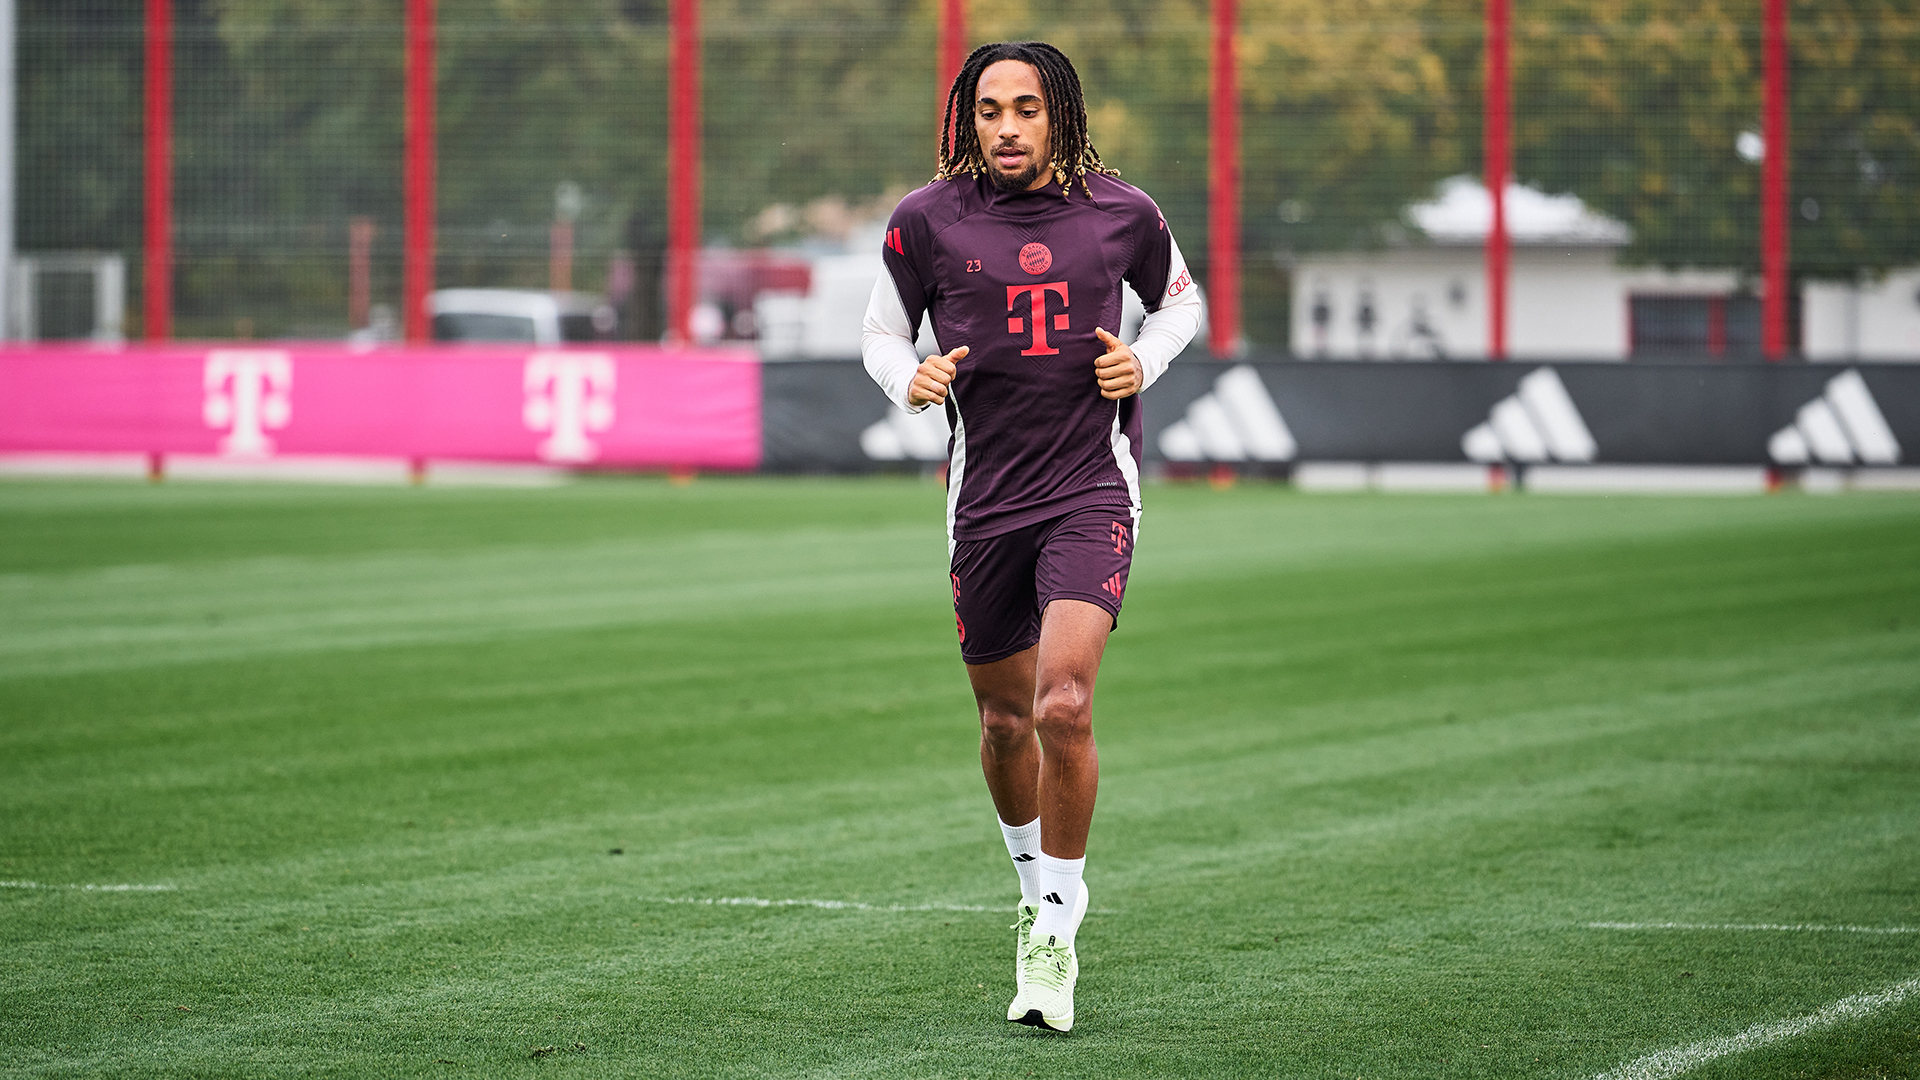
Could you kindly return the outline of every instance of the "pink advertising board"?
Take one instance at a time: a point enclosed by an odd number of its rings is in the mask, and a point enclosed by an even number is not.
[[[253,461],[291,455],[352,455],[636,467],[755,468],[761,459],[761,382],[757,359],[749,352],[655,347],[408,346],[360,350],[328,343],[234,343],[96,349],[53,345],[0,348],[0,453],[143,453],[212,455]]]

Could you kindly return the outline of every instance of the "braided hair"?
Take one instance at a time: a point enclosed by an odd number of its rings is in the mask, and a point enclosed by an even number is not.
[[[949,90],[937,162],[936,180],[962,175],[985,175],[989,170],[973,119],[973,107],[981,75],[987,67],[1004,60],[1018,60],[1033,66],[1040,78],[1049,127],[1048,162],[1064,192],[1070,195],[1073,180],[1078,179],[1082,190],[1092,197],[1085,178],[1088,172],[1117,176],[1118,171],[1105,166],[1090,140],[1083,91],[1077,72],[1065,54],[1048,43],[1032,41],[989,44],[979,47],[967,57]]]

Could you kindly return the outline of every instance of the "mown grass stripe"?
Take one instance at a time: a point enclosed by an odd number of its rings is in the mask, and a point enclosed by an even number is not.
[[[1588,928],[1633,931],[1676,930],[1744,932],[1792,932],[1882,934],[1907,934],[1920,933],[1920,927],[1881,927],[1846,925],[1800,924],[1705,924],[1672,922],[1650,923],[1610,922],[1592,922],[1585,924]]]
[[[0,888],[31,890],[67,890],[91,892],[160,892],[177,891],[177,886],[162,884],[52,884],[29,881],[9,881],[0,881]]]
[[[802,898],[717,897],[709,898],[681,897],[642,897],[641,902],[674,905],[735,906],[766,908],[787,907],[806,907],[830,910],[850,910],[874,912],[931,912],[936,911],[969,912],[1006,911],[1005,907],[990,907],[981,905],[947,904],[937,903],[906,905],[896,904],[872,904],[854,901]]]

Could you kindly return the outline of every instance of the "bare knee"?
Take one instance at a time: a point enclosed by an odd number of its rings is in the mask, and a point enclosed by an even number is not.
[[[1063,746],[1090,740],[1092,736],[1092,682],[1075,679],[1069,679],[1047,688],[1040,694],[1035,707],[1035,723],[1043,743],[1048,745]]]
[[[979,707],[983,742],[996,749],[1016,746],[1034,737],[1035,719],[1030,711],[1011,702],[981,701]]]

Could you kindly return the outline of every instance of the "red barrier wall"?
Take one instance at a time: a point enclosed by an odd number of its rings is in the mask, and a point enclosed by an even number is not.
[[[104,452],[215,454],[243,461],[300,453],[639,467],[756,468],[761,458],[760,372],[753,353],[648,347],[538,349],[520,346],[385,348],[361,351],[334,344],[274,343],[133,347],[117,351],[31,346],[0,350],[0,452]]]

